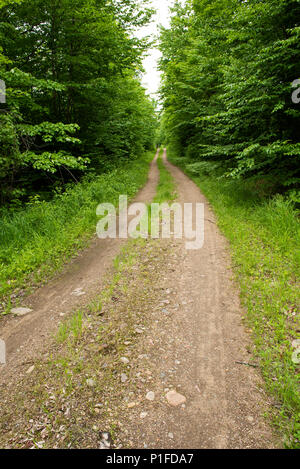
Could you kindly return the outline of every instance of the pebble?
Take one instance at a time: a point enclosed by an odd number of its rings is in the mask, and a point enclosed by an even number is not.
[[[100,436],[99,450],[100,449],[110,449],[111,447],[112,441],[110,433],[106,432],[101,432],[99,436]]]
[[[186,397],[181,394],[177,393],[175,390],[171,390],[166,394],[166,398],[169,404],[173,406],[178,406],[185,403],[186,401]]]
[[[154,401],[155,397],[155,393],[151,391],[149,391],[146,395],[146,399],[150,401]]]
[[[128,408],[132,408],[136,406],[136,403],[134,402],[132,402],[128,404]]]
[[[175,438],[174,437],[173,433],[168,433],[168,437],[171,439]]]
[[[94,387],[96,383],[95,382],[93,379],[87,379],[86,382],[89,387]]]
[[[129,363],[129,359],[125,357],[121,357],[121,359],[120,359],[122,363],[127,364]]]
[[[126,374],[124,373],[122,373],[121,376],[121,382],[124,383],[128,380],[128,378]]]
[[[26,372],[28,374],[32,373],[35,367],[33,364]]]
[[[148,413],[149,412],[141,412],[140,414],[140,418],[143,419],[147,417]]]
[[[11,313],[16,315],[19,316],[23,316],[32,312],[32,309],[23,307],[16,307],[18,308],[13,308],[11,309]]]
[[[83,288],[77,288],[79,289],[75,289],[71,294],[71,295],[79,297],[80,296],[82,296],[86,294],[82,289]]]

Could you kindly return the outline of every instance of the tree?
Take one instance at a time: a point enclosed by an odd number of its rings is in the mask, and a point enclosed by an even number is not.
[[[245,2],[234,0],[221,0],[214,2],[207,0],[193,0],[182,6],[177,2],[170,30],[163,30],[161,36],[161,49],[164,55],[161,63],[164,79],[162,94],[164,102],[164,121],[169,140],[177,152],[199,161],[217,162],[225,174],[232,177],[266,176],[272,179],[281,191],[285,185],[295,189],[299,178],[299,106],[292,103],[291,96],[292,92],[291,83],[300,76],[299,17],[299,3],[292,0],[252,0]],[[179,41],[182,46],[178,49],[172,46]]]
[[[152,9],[140,7],[139,2],[95,0],[24,0],[19,2],[7,1],[1,3],[0,41],[5,59],[1,58],[1,75],[8,86],[7,105],[2,110],[2,126],[0,132],[0,145],[2,149],[2,171],[0,175],[3,185],[2,200],[13,198],[17,195],[42,185],[50,186],[78,178],[87,167],[102,168],[116,164],[121,156],[129,158],[149,144],[151,137],[145,138],[145,127],[149,130],[153,127],[154,109],[140,85],[139,78],[142,56],[148,45],[147,39],[138,40],[133,33],[136,28],[148,22],[152,13]],[[135,125],[126,124],[127,113],[115,111],[121,98],[121,107],[131,116],[135,111]],[[114,137],[123,140],[123,144],[116,144]],[[144,126],[137,125],[137,116]]]

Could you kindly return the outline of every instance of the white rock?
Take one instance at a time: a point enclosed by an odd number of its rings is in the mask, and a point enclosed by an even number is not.
[[[149,412],[141,412],[140,414],[140,418],[143,419],[147,417],[148,413]]]
[[[100,434],[100,438],[99,449],[110,449],[112,441],[111,442],[111,437],[110,433],[106,432],[101,432]]]
[[[168,433],[168,437],[171,439],[175,438],[174,437],[173,433]]]
[[[96,383],[95,382],[93,379],[87,379],[86,382],[89,387],[94,387]]]
[[[79,289],[75,289],[71,294],[71,295],[79,297],[80,296],[82,296],[86,294],[82,289],[83,288],[77,288]]]
[[[128,380],[128,378],[126,374],[124,373],[122,373],[121,376],[121,382],[124,383]]]
[[[32,312],[32,309],[23,307],[18,307],[16,308],[12,308],[10,312],[18,316],[23,316]]]
[[[173,406],[178,406],[185,403],[186,401],[186,397],[178,393],[174,390],[170,390],[166,395],[166,398],[169,404]]]
[[[28,374],[32,373],[35,367],[33,364],[26,372]]]
[[[150,401],[154,401],[155,397],[155,393],[151,391],[149,391],[146,395],[146,399]]]
[[[121,359],[120,359],[122,363],[127,364],[129,363],[129,359],[125,357],[121,357]]]

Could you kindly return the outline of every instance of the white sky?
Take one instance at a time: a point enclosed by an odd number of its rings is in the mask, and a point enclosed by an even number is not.
[[[143,64],[145,69],[145,74],[143,78],[143,84],[150,94],[155,98],[158,91],[160,83],[160,74],[157,69],[158,61],[161,55],[159,49],[152,49],[148,52],[148,56],[144,60]],[[152,0],[152,4],[155,9],[157,9],[157,14],[153,17],[153,21],[149,26],[142,28],[138,35],[140,36],[151,35],[156,36],[159,31],[158,26],[161,25],[165,27],[169,27],[169,20],[170,18],[169,9],[173,4],[173,0]]]

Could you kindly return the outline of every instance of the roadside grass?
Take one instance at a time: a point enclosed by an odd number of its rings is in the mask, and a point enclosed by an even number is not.
[[[166,168],[161,157],[163,150],[160,150],[159,159],[158,157],[157,163],[159,170],[160,175],[156,195],[153,201],[155,203],[172,202],[177,198],[175,182],[168,170]]]
[[[50,202],[43,202],[37,203],[19,212],[3,214],[0,220],[0,311],[4,314],[9,312],[13,303],[18,303],[19,299],[18,290],[22,295],[34,285],[40,283],[48,278],[61,268],[68,259],[88,244],[95,232],[97,223],[96,208],[99,203],[106,202],[118,205],[119,194],[127,194],[130,200],[146,182],[149,169],[149,164],[153,156],[152,152],[147,152],[143,157],[129,163],[127,167],[119,168],[111,172],[96,177],[91,181],[83,182],[68,190],[63,195],[58,195]]]
[[[275,425],[285,436],[285,446],[291,448],[300,448],[300,404],[299,381],[300,366],[292,360],[292,354],[296,355],[293,341],[300,338],[299,307],[299,277],[300,271],[299,254],[300,240],[299,213],[290,201],[279,195],[272,198],[263,198],[253,192],[251,182],[221,179],[206,171],[201,174],[196,165],[184,158],[177,158],[171,153],[169,160],[174,164],[182,168],[200,188],[211,204],[218,219],[218,225],[230,242],[233,263],[237,279],[240,286],[242,303],[247,312],[246,320],[252,331],[255,347],[255,354],[259,359],[261,371],[268,391],[273,396],[274,412],[271,417]]]

